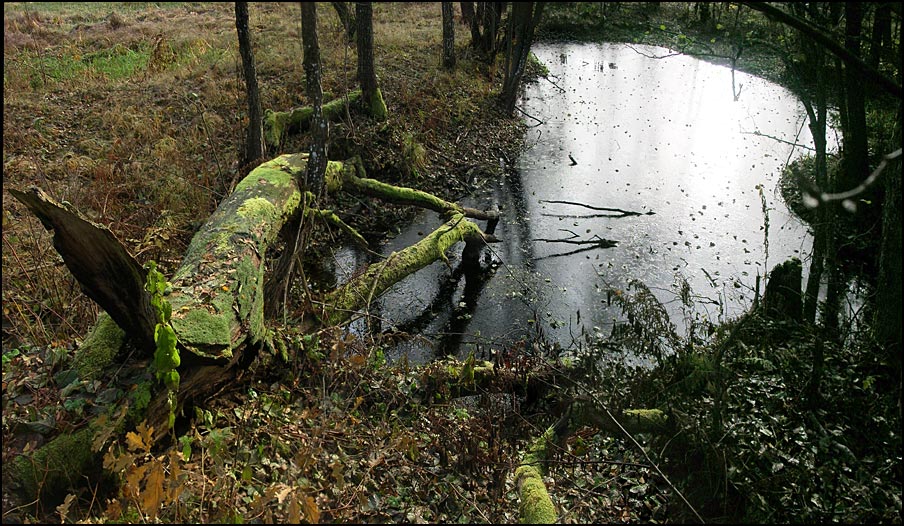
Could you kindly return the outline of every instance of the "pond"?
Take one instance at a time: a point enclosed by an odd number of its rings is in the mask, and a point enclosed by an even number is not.
[[[484,251],[484,262],[491,270],[478,276],[464,276],[457,267],[460,250],[450,255],[451,269],[440,261],[403,280],[371,307],[370,330],[398,330],[419,335],[386,353],[390,360],[405,355],[414,363],[449,354],[465,356],[474,349],[479,359],[506,345],[532,342],[538,336],[569,349],[608,335],[623,318],[611,294],[631,294],[630,281],[640,280],[656,295],[680,331],[686,314],[678,297],[679,283],[685,279],[695,300],[694,314],[718,321],[738,315],[752,303],[758,277],[792,255],[806,259],[812,241],[807,227],[789,213],[776,188],[782,167],[812,146],[803,107],[790,91],[765,80],[685,56],[669,56],[666,49],[639,45],[554,43],[535,45],[534,53],[549,69],[550,77],[528,85],[519,104],[528,127],[527,148],[511,171],[462,203],[479,208],[499,207],[502,218],[495,233],[503,241]],[[380,250],[385,255],[415,242],[441,224],[436,213],[425,212]],[[334,254],[338,281],[367,260],[365,255],[347,246]],[[352,325],[352,331],[369,330],[363,320]]]

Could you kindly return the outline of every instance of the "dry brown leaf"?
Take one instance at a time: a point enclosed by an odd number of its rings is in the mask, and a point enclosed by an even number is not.
[[[130,431],[126,435],[126,440],[128,449],[135,452],[148,451],[149,449],[138,434]]]
[[[300,508],[297,497],[290,500],[288,511],[288,523],[293,524],[300,524],[301,521]]]
[[[309,523],[314,524],[319,523],[320,511],[314,498],[310,496],[306,496],[304,499],[304,510],[305,518]]]
[[[61,523],[65,523],[71,506],[76,497],[74,494],[68,494],[65,498],[63,503],[60,504],[56,509],[61,519]]]
[[[140,496],[142,511],[147,514],[152,518],[156,518],[161,504],[162,504],[164,497],[163,485],[165,477],[163,467],[159,462],[151,462],[151,468],[147,474],[145,487]]]

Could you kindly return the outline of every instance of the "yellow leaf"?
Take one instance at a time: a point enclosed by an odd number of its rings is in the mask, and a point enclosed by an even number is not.
[[[141,466],[134,466],[126,476],[126,483],[124,487],[124,491],[126,495],[133,499],[137,499],[140,493],[140,484],[149,465],[146,464]]]
[[[294,498],[290,500],[288,511],[288,523],[293,524],[300,524],[301,522],[300,509],[298,499]]]
[[[158,510],[164,498],[163,485],[165,476],[162,464],[158,462],[153,462],[150,470],[147,476],[144,491],[141,492],[141,501],[142,511],[153,519],[157,517]]]
[[[147,451],[149,451],[154,442],[153,437],[154,426],[146,426],[146,421],[144,421],[136,426],[136,430],[140,433],[142,438],[144,442],[147,446]]]
[[[65,498],[63,503],[59,505],[56,509],[60,516],[62,524],[66,521],[70,506],[76,497],[74,494],[68,494]]]
[[[136,452],[149,450],[139,435],[133,432],[128,432],[126,435],[127,446],[129,450]]]
[[[315,524],[319,523],[320,513],[319,507],[318,507],[314,498],[310,496],[306,496],[304,500],[304,512],[306,520],[311,524]]]

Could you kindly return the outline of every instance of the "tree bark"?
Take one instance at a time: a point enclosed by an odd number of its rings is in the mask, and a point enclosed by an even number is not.
[[[387,119],[387,109],[379,88],[375,67],[373,45],[372,2],[356,2],[356,18],[358,26],[357,32],[358,74],[365,110],[373,117],[381,121]]]
[[[242,165],[247,166],[262,160],[266,153],[263,138],[263,120],[259,89],[257,80],[256,69],[250,36],[248,6],[248,2],[235,2],[235,17],[240,51],[243,67],[243,74],[245,79],[249,121],[246,136],[246,142],[243,154]]]
[[[354,16],[349,8],[348,3],[344,2],[331,2],[331,3],[335,10],[345,30],[348,42],[354,42],[356,30],[356,23]]]
[[[514,110],[520,85],[526,66],[535,29],[539,23],[544,6],[544,2],[516,2],[512,4],[508,40],[505,74],[502,92],[502,99],[503,109],[507,115],[511,115]]]
[[[450,69],[454,68],[456,60],[454,50],[454,36],[455,32],[454,23],[454,10],[452,2],[441,2],[442,6],[442,20],[443,36],[442,40],[443,44],[443,54],[442,61],[443,67]]]
[[[314,193],[315,199],[319,197],[323,190],[327,159],[328,124],[323,115],[323,96],[321,82],[322,75],[320,53],[317,32],[317,23],[316,2],[301,2],[302,18],[302,35],[304,54],[303,62],[306,78],[306,91],[312,107],[311,125],[312,142],[304,180],[298,184],[301,188],[306,188]]]
[[[471,23],[475,16],[474,2],[466,2],[462,1],[464,2],[460,2],[461,14],[461,23],[470,26]]]
[[[842,128],[843,136],[844,164],[843,179],[837,182],[837,190],[844,191],[858,186],[869,174],[869,166],[865,99],[862,75],[855,67],[845,64],[844,73],[846,125]],[[845,47],[853,57],[860,58],[861,48],[863,8],[860,2],[845,2]]]
[[[763,299],[763,307],[768,318],[777,321],[783,321],[788,320],[796,322],[802,321],[802,299],[801,295],[802,269],[801,261],[795,257],[785,262],[775,266],[770,273]]]
[[[30,187],[25,193],[11,188],[10,193],[29,208],[41,221],[45,229],[54,231],[53,245],[86,294],[110,315],[117,325],[125,329],[138,347],[144,351],[152,351],[156,318],[150,305],[150,298],[145,289],[146,271],[123,247],[121,243],[109,229],[89,220],[65,202],[59,203],[37,187]]]

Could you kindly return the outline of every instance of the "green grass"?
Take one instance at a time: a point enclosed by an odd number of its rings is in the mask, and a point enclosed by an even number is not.
[[[4,11],[8,14],[29,12],[53,15],[69,16],[73,15],[90,16],[105,16],[112,12],[138,12],[153,8],[172,8],[187,5],[198,5],[198,2],[10,2],[4,4]]]
[[[119,80],[128,78],[146,69],[151,56],[151,49],[147,46],[140,46],[137,51],[121,45],[117,45],[112,48],[82,56],[77,54],[65,54],[61,53],[50,55],[32,52],[23,52],[16,59],[31,72],[30,83],[34,90],[54,82],[70,81],[85,76],[103,76],[110,80]]]

